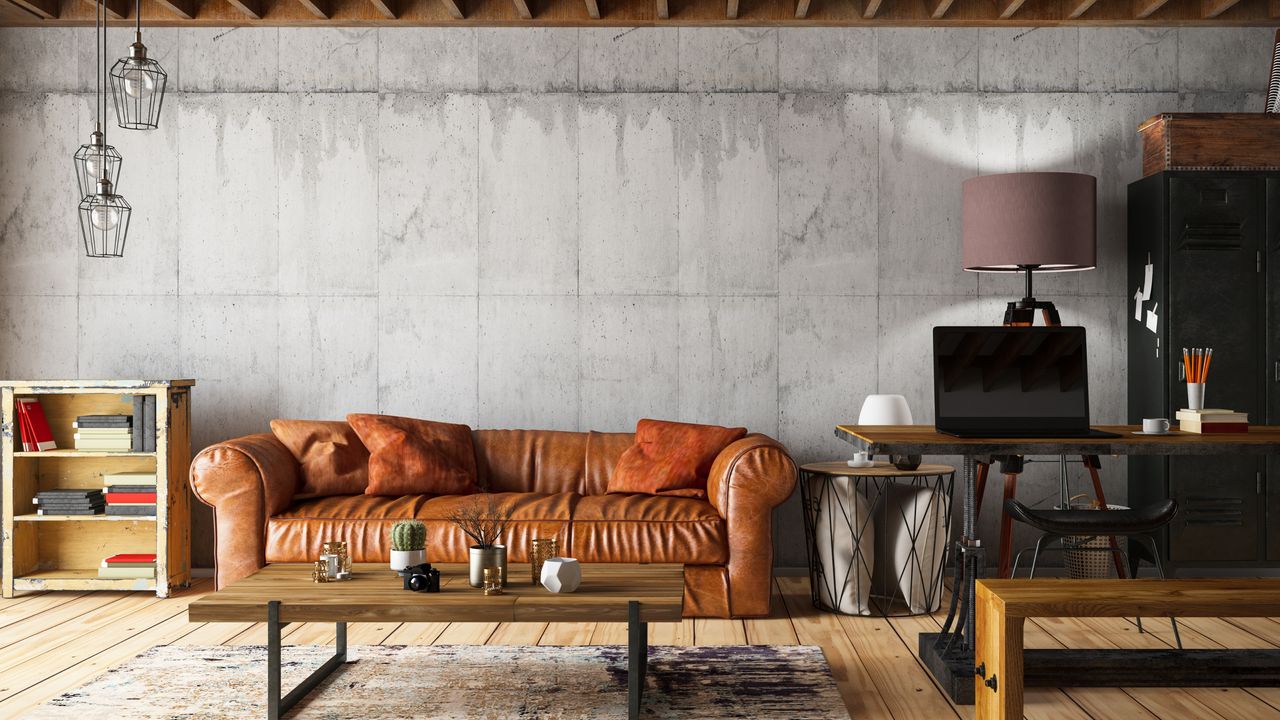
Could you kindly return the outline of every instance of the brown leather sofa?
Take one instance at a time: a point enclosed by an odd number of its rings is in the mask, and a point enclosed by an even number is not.
[[[772,561],[771,510],[792,494],[797,468],[783,446],[767,436],[754,433],[730,445],[715,459],[708,481],[708,499],[605,493],[616,460],[634,441],[631,433],[482,430],[473,431],[480,486],[515,507],[507,542],[510,563],[526,562],[530,538],[555,536],[561,540],[562,553],[585,562],[685,563],[685,617],[757,617],[769,614]],[[219,588],[272,562],[313,562],[324,540],[346,539],[354,562],[386,562],[389,557],[389,526],[398,519],[420,518],[428,527],[427,558],[433,562],[466,562],[468,541],[446,517],[468,496],[401,496],[347,495],[308,499],[294,498],[299,482],[299,463],[271,433],[262,433],[216,444],[203,450],[191,464],[191,484],[198,498],[215,509],[216,583]]]

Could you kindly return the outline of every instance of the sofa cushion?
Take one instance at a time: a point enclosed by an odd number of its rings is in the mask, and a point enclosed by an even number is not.
[[[721,450],[746,435],[746,429],[642,419],[638,422],[634,445],[623,453],[609,482],[609,492],[640,493],[705,498],[708,476],[713,462]]]
[[[726,523],[708,501],[692,498],[655,496],[643,494],[581,496],[574,512],[570,555],[584,562],[663,562],[697,564],[722,564],[729,560]]]
[[[368,494],[395,496],[417,494],[463,495],[478,492],[475,454],[470,427],[463,425],[383,415],[351,414],[347,419],[370,452]]]
[[[346,539],[354,562],[385,562],[389,560],[391,526],[400,519],[417,518],[427,526],[427,557],[430,562],[466,562],[470,541],[447,517],[465,502],[485,502],[485,495],[435,497],[422,495],[391,497],[371,495],[325,497],[301,501],[268,520],[266,561],[271,562],[307,562],[316,560],[325,540]],[[494,495],[500,504],[513,506],[513,517],[507,533],[508,563],[527,562],[529,541],[536,537],[559,537],[563,547],[568,544],[568,526],[578,496],[574,494],[503,493]]]
[[[364,493],[368,483],[369,452],[349,424],[344,421],[322,421],[275,419],[270,424],[273,434],[290,452],[299,463],[301,474],[301,486],[296,494],[299,498]]]

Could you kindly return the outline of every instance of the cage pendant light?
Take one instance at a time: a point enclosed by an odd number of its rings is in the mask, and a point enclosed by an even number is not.
[[[158,125],[167,81],[167,74],[158,62],[147,56],[147,48],[142,42],[140,26],[140,0],[135,0],[135,41],[130,47],[129,56],[118,60],[111,69],[111,84],[118,124],[121,128],[139,130],[156,129]]]
[[[95,72],[95,78],[98,84],[95,90],[95,129],[91,134],[90,142],[81,146],[74,156],[74,161],[79,192],[78,196],[82,198],[96,193],[98,178],[105,177],[118,187],[122,157],[113,146],[106,145],[100,121],[103,98],[100,73]],[[101,45],[95,52],[95,70],[97,66],[97,56],[101,50]],[[95,24],[95,40],[101,42]]]
[[[108,176],[108,162],[102,161],[95,164],[77,162],[77,169],[98,170],[92,191],[84,194],[78,208],[81,232],[86,254],[90,257],[122,257],[131,217],[131,206],[115,191],[112,177]],[[100,63],[98,70],[99,86],[95,138],[100,140],[99,147],[108,148],[104,126],[105,116],[105,95],[107,67],[105,41],[106,27],[103,0],[98,0],[95,32],[99,33]],[[118,173],[120,162],[116,152],[114,168]]]

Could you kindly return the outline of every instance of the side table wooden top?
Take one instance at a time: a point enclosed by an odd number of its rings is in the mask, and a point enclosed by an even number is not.
[[[280,618],[281,622],[627,622],[629,600],[640,601],[641,622],[681,621],[684,585],[682,564],[582,564],[582,584],[575,593],[552,593],[532,583],[527,562],[509,565],[509,584],[502,595],[485,596],[480,589],[469,587],[466,564],[433,564],[441,573],[440,593],[419,593],[403,589],[403,581],[385,564],[355,564],[352,580],[320,583],[312,582],[312,564],[277,562],[192,603],[187,610],[191,622],[265,622],[268,601],[281,601]]]
[[[898,469],[888,462],[882,461],[876,461],[872,467],[857,468],[848,466],[847,461],[830,461],[806,464],[801,467],[802,472],[819,475],[865,477],[927,477],[950,474],[955,472],[955,468],[951,466],[942,464],[921,464],[917,469],[908,471]]]

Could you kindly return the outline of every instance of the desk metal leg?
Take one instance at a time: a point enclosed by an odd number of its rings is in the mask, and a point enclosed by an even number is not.
[[[628,604],[628,714],[629,720],[638,720],[641,706],[647,671],[648,654],[647,623],[640,621],[640,602],[631,600]]]
[[[963,466],[962,537],[956,544],[956,567],[952,599],[947,617],[940,633],[922,633],[919,638],[919,654],[926,666],[957,704],[972,704],[974,700],[974,674],[975,666],[973,640],[974,635],[976,579],[985,574],[985,561],[984,550],[976,536],[976,457],[965,456]]]
[[[281,628],[286,624],[279,621],[281,601],[269,601],[268,606],[268,664],[267,715],[269,720],[277,720],[311,691],[340,665],[347,661],[347,650],[346,622],[336,623],[336,644],[335,653],[285,696],[281,698]]]

